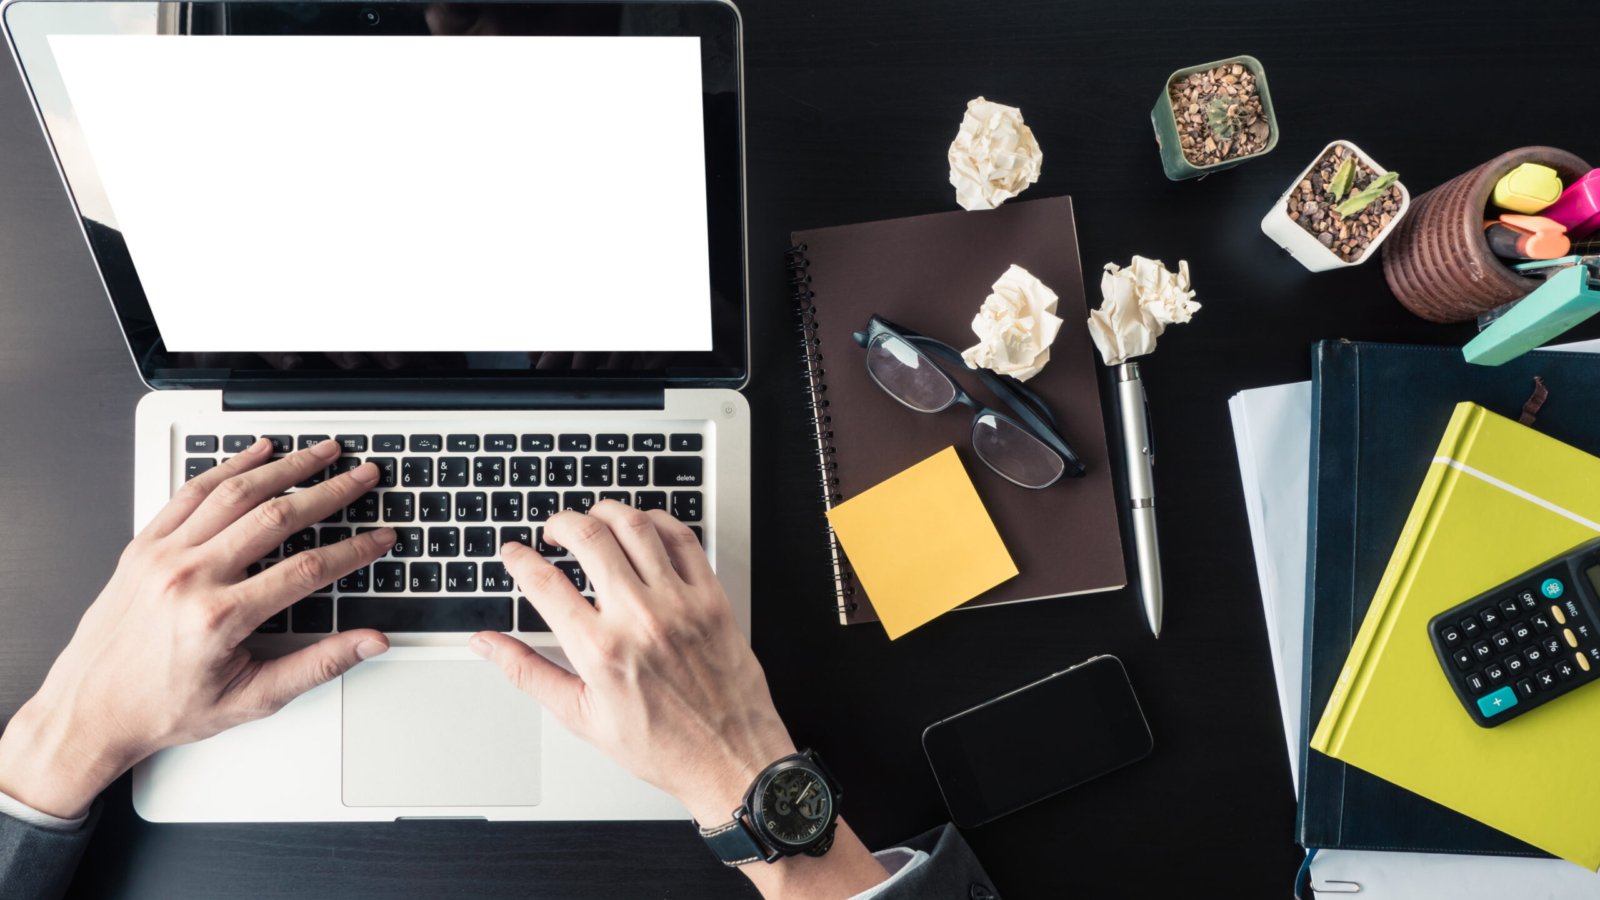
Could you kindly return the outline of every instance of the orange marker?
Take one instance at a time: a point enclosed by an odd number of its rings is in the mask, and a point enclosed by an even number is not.
[[[1552,259],[1567,255],[1572,247],[1564,225],[1546,217],[1520,214],[1502,214],[1497,221],[1485,222],[1485,236],[1490,248],[1498,257],[1518,259]]]

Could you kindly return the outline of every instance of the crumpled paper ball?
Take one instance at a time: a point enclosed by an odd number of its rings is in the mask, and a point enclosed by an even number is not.
[[[1191,286],[1187,261],[1179,261],[1177,273],[1167,270],[1161,261],[1134,256],[1127,269],[1110,262],[1104,268],[1101,284],[1103,302],[1100,308],[1091,311],[1088,326],[1093,340],[1108,365],[1118,365],[1131,358],[1148,354],[1155,349],[1156,341],[1168,325],[1188,322],[1201,305],[1193,300],[1195,293]]]
[[[981,96],[969,101],[959,132],[949,148],[950,182],[955,188],[958,205],[967,210],[994,209],[1038,180],[1042,159],[1042,152],[1030,128],[1024,124],[1020,109],[989,101]]]
[[[980,343],[963,351],[962,357],[970,366],[987,369],[1025,381],[1038,373],[1050,359],[1049,347],[1057,337],[1063,321],[1055,313],[1058,297],[1053,291],[1025,269],[1013,264],[992,286],[992,291],[971,323]]]

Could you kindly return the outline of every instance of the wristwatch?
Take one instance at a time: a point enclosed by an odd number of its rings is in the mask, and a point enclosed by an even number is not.
[[[759,774],[728,822],[711,828],[696,825],[712,851],[726,866],[735,867],[758,861],[770,863],[784,857],[799,855],[823,856],[833,843],[841,791],[814,751],[808,749],[772,763]]]

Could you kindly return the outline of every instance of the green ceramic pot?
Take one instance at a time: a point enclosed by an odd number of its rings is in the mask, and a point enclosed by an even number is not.
[[[1152,120],[1165,174],[1171,180],[1181,180],[1200,177],[1236,166],[1243,162],[1263,156],[1276,147],[1279,137],[1279,131],[1264,70],[1259,60],[1249,55],[1242,55],[1184,68],[1173,72],[1165,82],[1152,114]],[[1207,166],[1192,165],[1182,152],[1177,125],[1169,91],[1171,84],[1196,73],[1239,62],[1255,76],[1262,109],[1270,130],[1265,147],[1256,153]]]

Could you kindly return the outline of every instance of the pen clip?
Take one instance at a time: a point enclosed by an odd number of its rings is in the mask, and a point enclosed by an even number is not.
[[[1145,452],[1149,465],[1153,469],[1155,456],[1154,449],[1153,422],[1150,412],[1150,404],[1142,376],[1139,381],[1139,386],[1144,409],[1145,431]]]

